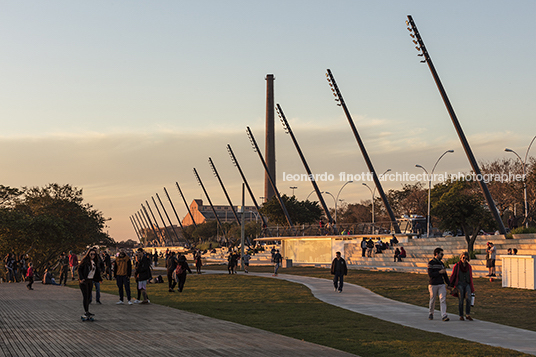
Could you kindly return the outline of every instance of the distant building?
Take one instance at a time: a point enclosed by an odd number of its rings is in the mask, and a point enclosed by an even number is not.
[[[216,219],[210,205],[203,205],[203,201],[200,199],[194,199],[190,205],[190,210],[196,224],[199,224]],[[215,205],[214,208],[221,222],[234,222],[235,218],[230,206],[228,205]],[[260,217],[259,217],[255,206],[245,206],[245,216],[246,222],[251,221],[261,221]],[[191,216],[187,213],[182,221],[182,225],[185,226],[192,225],[193,223]],[[234,206],[234,207],[238,214],[238,207]]]

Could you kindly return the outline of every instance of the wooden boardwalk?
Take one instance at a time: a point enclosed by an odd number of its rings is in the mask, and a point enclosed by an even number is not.
[[[143,305],[116,305],[117,296],[105,294],[101,297],[102,305],[91,304],[90,311],[96,314],[96,322],[82,322],[80,316],[83,311],[81,292],[77,289],[35,283],[33,291],[28,291],[23,283],[2,283],[0,287],[0,356],[130,356],[161,356],[165,355],[206,357],[213,356],[354,356],[344,352],[230,322],[215,319],[155,304]]]

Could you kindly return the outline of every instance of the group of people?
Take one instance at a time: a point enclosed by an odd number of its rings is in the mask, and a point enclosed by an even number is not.
[[[248,252],[245,252],[241,257],[241,254],[237,252],[231,251],[230,252],[228,258],[228,270],[229,274],[236,274],[237,270],[238,262],[242,260],[244,271],[245,273],[249,273],[249,268],[251,256]]]
[[[371,238],[365,238],[364,236],[360,244],[362,251],[362,257],[367,257],[371,258],[373,253],[374,248],[376,248],[375,254],[381,254],[390,247],[394,247],[398,242],[395,236],[391,239],[389,243],[383,242],[380,237],[375,243]],[[405,250],[402,246],[400,248],[396,247],[394,254],[394,261],[398,262],[402,261],[402,258],[405,258],[407,254]]]
[[[169,292],[174,292],[175,286],[178,286],[178,291],[182,293],[186,280],[187,272],[192,273],[187,262],[186,256],[178,252],[178,257],[175,252],[170,252],[166,260],[166,264]],[[198,274],[202,273],[201,272],[201,268],[200,257],[200,253],[196,257],[196,266]],[[199,261],[198,263],[197,257],[199,257]]]
[[[27,272],[28,264],[28,259],[27,255],[23,254],[8,253],[4,259],[4,266],[6,270],[6,282],[16,282],[25,281]]]
[[[460,256],[459,262],[454,265],[451,276],[449,279],[444,263],[441,261],[444,255],[442,247],[434,249],[434,258],[428,262],[429,287],[430,298],[429,305],[429,319],[433,321],[436,301],[439,296],[440,304],[440,311],[443,322],[450,320],[447,314],[447,306],[446,301],[448,289],[454,297],[458,297],[459,301],[458,306],[459,319],[463,321],[466,320],[472,321],[470,314],[472,302],[472,297],[474,297],[475,289],[473,283],[472,267],[469,263],[470,257],[468,252],[463,252]]]
[[[133,268],[131,260],[124,250],[121,250],[108,271],[112,272],[119,290],[119,300],[116,304],[124,304],[124,299],[125,293],[129,305],[136,303],[146,304],[150,303],[149,297],[147,293],[147,283],[152,277],[152,263],[150,258],[140,247],[135,254],[134,276],[136,280],[137,292],[137,300],[131,301],[130,280]],[[78,275],[79,285],[83,298],[84,316],[89,318],[95,315],[89,311],[89,306],[92,300],[92,293],[94,284],[96,288],[96,301],[100,304],[100,284],[103,280],[103,276],[108,274],[106,264],[99,258],[99,254],[96,248],[91,248],[86,253],[78,265],[77,271]]]

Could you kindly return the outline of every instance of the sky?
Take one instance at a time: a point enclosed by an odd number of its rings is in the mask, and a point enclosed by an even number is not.
[[[470,172],[471,168],[426,63],[421,63],[405,25],[406,16],[411,13],[479,163],[513,156],[503,151],[507,146],[523,156],[536,132],[536,41],[536,2],[530,1],[364,1],[153,1],[0,1],[0,184],[15,187],[43,186],[49,183],[69,184],[83,189],[84,199],[110,219],[105,230],[117,241],[137,238],[129,218],[157,193],[171,212],[163,190],[166,186],[181,218],[187,213],[174,184],[178,181],[187,200],[204,198],[192,172],[195,166],[214,204],[226,204],[225,197],[207,162],[211,156],[235,205],[241,202],[241,178],[227,155],[226,144],[230,144],[257,197],[263,196],[264,170],[244,131],[249,125],[260,147],[264,149],[264,136],[266,73],[275,75],[275,100],[282,108],[314,174],[333,174],[334,180],[318,181],[320,189],[336,195],[347,180],[339,180],[339,173],[361,174],[368,171],[342,109],[336,105],[325,77],[327,67],[332,71],[377,172],[420,174],[418,163],[429,170],[445,150],[455,150],[440,160],[435,172]],[[280,193],[293,194],[303,201],[313,189],[310,182],[283,181],[283,174],[306,173],[291,140],[276,118],[277,185]],[[349,204],[372,197],[363,181],[353,181],[338,196]],[[406,181],[384,181],[384,190],[401,188]],[[334,198],[326,196],[326,203],[333,208]]]

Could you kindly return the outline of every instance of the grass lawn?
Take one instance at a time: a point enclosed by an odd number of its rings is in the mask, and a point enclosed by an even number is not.
[[[536,290],[503,288],[500,280],[492,282],[483,278],[478,278],[474,280],[475,292],[475,305],[471,310],[471,315],[478,319],[530,330],[536,331],[536,314],[532,313],[536,308]],[[364,287],[380,295],[396,300],[428,308],[429,295],[428,290],[428,276],[424,274],[417,274],[393,272],[385,272],[358,270],[351,270],[345,278],[345,282],[353,283]],[[286,269],[280,269],[280,273],[309,276],[332,279],[329,269],[302,267],[294,267]],[[449,295],[447,299],[448,311],[452,318],[458,317],[458,299]],[[250,267],[250,271],[261,272],[272,272],[272,267]],[[217,266],[211,266],[210,269],[223,269]],[[439,309],[439,302],[435,305]]]
[[[445,356],[522,356],[518,352],[497,348],[450,337],[435,333],[431,333],[398,325],[355,313],[321,302],[313,297],[309,289],[302,285],[275,279],[238,275],[193,275],[188,276],[185,289],[182,293],[168,293],[167,283],[148,285],[148,292],[151,302],[237,323],[328,346],[363,356],[427,356],[432,355]],[[321,269],[303,268],[284,269],[281,273],[301,274],[314,276],[329,277],[329,272]],[[351,272],[348,280],[358,279],[375,280],[379,289],[381,275],[360,276],[360,272]],[[114,281],[105,281],[101,286],[101,291],[117,295],[117,288]],[[420,276],[409,274],[402,274],[395,280],[412,279]],[[254,267],[250,270],[262,270],[269,271],[269,267]],[[132,281],[132,291],[135,295],[136,290]],[[399,281],[398,286],[404,286],[403,282]],[[69,285],[75,287],[75,283],[69,282]],[[408,288],[405,294],[412,294]],[[391,282],[390,278],[384,282]]]

